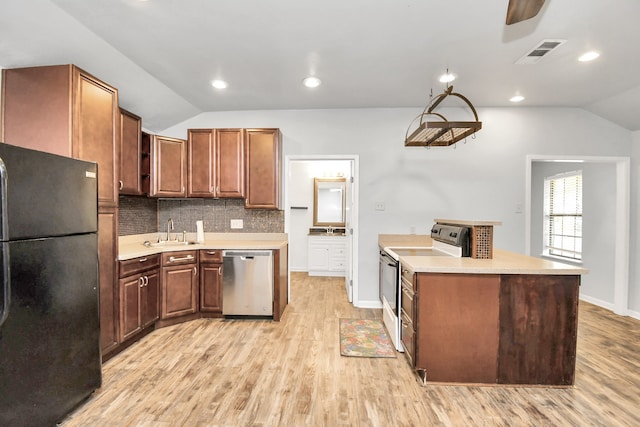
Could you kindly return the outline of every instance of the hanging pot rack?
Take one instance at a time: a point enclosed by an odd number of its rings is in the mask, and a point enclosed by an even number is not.
[[[478,121],[478,116],[476,110],[468,99],[462,95],[453,91],[453,86],[448,86],[446,90],[441,94],[432,99],[427,105],[422,113],[414,118],[410,124],[405,136],[405,146],[421,146],[425,147],[438,146],[449,146],[479,131],[482,127],[482,122]],[[449,121],[441,114],[432,111],[449,95],[455,96],[463,100],[474,114],[475,121]],[[419,118],[419,126],[409,136],[409,131]],[[440,119],[439,121],[425,121],[430,117],[436,117]]]

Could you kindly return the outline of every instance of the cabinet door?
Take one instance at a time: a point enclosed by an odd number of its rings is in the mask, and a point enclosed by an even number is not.
[[[141,295],[144,284],[144,279],[143,275],[137,274],[124,279],[120,279],[119,283],[120,293],[120,342],[122,342],[142,329],[141,308]]]
[[[114,211],[110,212],[99,212],[98,217],[99,267],[100,299],[100,326],[102,355],[104,355],[116,347],[118,343],[118,308],[116,286],[117,231],[117,212]]]
[[[141,311],[142,323],[143,329],[153,324],[159,317],[160,276],[158,270],[153,270],[145,273],[145,283]]]
[[[308,249],[308,268],[309,272],[316,271],[329,271],[329,245],[324,243],[310,243]]]
[[[280,131],[276,129],[246,129],[245,133],[246,149],[245,158],[246,191],[245,208],[280,209],[281,197],[281,148]]]
[[[69,157],[73,156],[71,143],[72,137],[71,127],[72,119],[71,92],[71,65],[55,66],[2,69],[2,95],[0,99],[2,103],[2,120],[0,140],[19,146]]]
[[[100,205],[114,207],[118,205],[119,157],[119,133],[117,125],[119,120],[118,97],[117,90],[79,69],[74,67],[74,110],[75,122],[73,128],[74,139],[73,146],[73,156],[83,160],[98,162],[98,201]]]
[[[188,197],[214,197],[214,178],[215,174],[214,165],[214,133],[212,129],[190,129],[188,132]]]
[[[119,189],[119,194],[138,195],[142,195],[141,180],[141,153],[142,149],[141,144],[141,118],[125,110],[120,109],[120,166],[119,170],[120,174]]]
[[[198,301],[197,297],[198,289],[196,278],[197,278],[197,269],[196,264],[188,264],[162,268],[162,310],[161,315],[162,319],[172,318],[197,312],[197,305]]]
[[[222,286],[223,268],[222,264],[200,264],[200,311],[205,312],[222,312]]]
[[[151,196],[166,197],[186,197],[186,141],[180,139],[158,136],[154,136],[152,150],[153,163],[152,174],[153,175]]]
[[[245,171],[244,166],[244,144],[243,131],[240,129],[215,129],[216,176],[216,180],[215,191],[216,197],[227,198],[242,198],[245,196],[244,175]]]

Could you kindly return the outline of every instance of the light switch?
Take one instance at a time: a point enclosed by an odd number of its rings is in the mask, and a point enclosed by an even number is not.
[[[233,229],[242,229],[243,227],[243,219],[231,219],[230,224],[230,228]]]

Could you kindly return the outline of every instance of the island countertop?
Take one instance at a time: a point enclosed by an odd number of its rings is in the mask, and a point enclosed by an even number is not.
[[[587,269],[573,265],[497,249],[493,249],[493,259],[476,259],[467,257],[437,256],[401,256],[400,261],[403,267],[413,273],[450,273],[473,274],[535,274],[558,275],[580,275],[589,273]],[[397,246],[410,247],[431,247],[431,237],[423,235],[379,235],[378,242],[380,248]]]
[[[164,246],[148,247],[144,245],[144,241],[156,242],[158,238],[159,233],[150,233],[128,236],[121,236],[119,240],[118,259],[119,261],[166,252],[189,250],[212,249],[242,249],[257,250],[255,249],[275,250],[284,248],[288,243],[288,234],[284,233],[205,233],[205,238],[204,242],[186,245],[178,244],[169,244]],[[187,233],[187,240],[192,242],[195,238],[195,233]]]

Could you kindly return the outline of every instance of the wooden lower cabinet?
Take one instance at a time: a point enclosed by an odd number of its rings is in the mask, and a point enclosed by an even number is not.
[[[120,262],[119,299],[120,342],[122,343],[144,329],[152,326],[159,317],[159,255],[148,256]]]
[[[199,268],[200,274],[199,282],[200,288],[200,292],[199,296],[200,300],[199,308],[202,313],[217,313],[222,314],[222,297],[223,275],[223,267],[222,250],[201,250],[199,254],[200,260]]]
[[[581,276],[563,275],[528,275],[411,273],[403,268],[402,279],[401,310],[402,330],[401,337],[407,360],[425,382],[434,382],[568,386],[574,383],[576,347],[578,292]]]
[[[500,309],[500,339],[498,367],[498,383],[509,384],[572,385],[575,378],[576,346],[580,276],[502,275],[501,280]]]
[[[288,245],[273,251],[274,273],[274,296],[273,319],[275,321],[280,321],[285,309],[288,304],[289,290],[289,284],[288,280],[289,276],[288,271],[288,267],[289,263],[288,258]]]
[[[424,368],[427,381],[439,382],[443,381],[465,383],[495,383],[498,354],[498,301],[500,282],[500,275],[476,274],[453,275],[449,274],[419,274],[417,278],[417,287],[415,313],[417,318],[416,333],[415,362],[417,367]]]
[[[168,319],[196,313],[198,309],[198,251],[180,251],[162,254],[162,278],[161,319]]]

